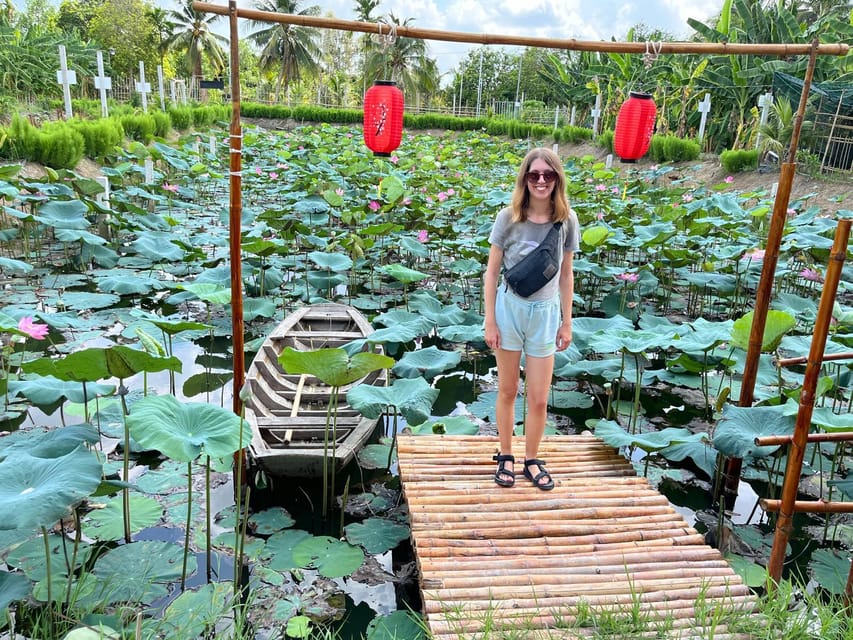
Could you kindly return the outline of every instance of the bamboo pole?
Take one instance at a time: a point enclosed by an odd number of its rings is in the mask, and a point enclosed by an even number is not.
[[[742,379],[739,407],[752,407],[759,361],[779,253],[796,166],[796,152],[816,64],[818,42],[816,38],[812,43],[798,108],[794,119],[792,137],[787,156],[781,167],[779,184],[770,223],[760,279],[753,310],[753,317]],[[728,510],[734,509],[738,493],[742,464],[742,458],[727,458],[724,467],[722,487],[723,503]]]
[[[804,501],[795,500],[791,506],[791,512],[824,513],[853,513],[853,502],[842,502],[818,500]],[[768,512],[774,512],[779,511],[782,507],[782,500],[776,499],[761,499],[759,502],[762,508]]]
[[[824,351],[832,315],[832,310],[846,255],[851,225],[851,219],[841,219],[838,223],[828,265],[811,344],[809,360],[805,371],[793,439],[789,450],[773,544],[768,564],[768,573],[773,583],[778,583],[781,577],[787,543],[792,529],[792,519],[799,485],[800,475],[810,428],[818,379],[821,368],[821,357]]]
[[[853,441],[853,432],[832,432],[830,433],[810,433],[807,437],[807,442],[840,442]],[[754,441],[757,446],[769,446],[786,445],[792,443],[795,435],[791,435],[775,435],[771,436],[757,437]]]
[[[242,166],[241,98],[238,44],[239,44],[236,0],[229,0],[228,10],[230,33],[230,85],[232,110],[229,133],[229,253],[231,266],[230,277],[232,316],[233,370],[232,399],[232,407],[235,415],[242,416],[243,405],[240,397],[245,380],[244,335],[241,248],[242,186],[241,176]],[[246,463],[246,453],[243,448],[234,453],[234,492],[243,491],[243,487],[237,484],[245,484],[247,480]]]
[[[808,361],[809,356],[799,356],[790,358],[777,360],[777,364],[781,367],[806,364]],[[822,362],[853,359],[853,352],[845,352],[841,353],[825,354],[820,358]]]
[[[238,16],[252,20],[348,31],[388,35],[392,30],[397,37],[491,45],[528,46],[554,49],[645,54],[648,50],[648,42],[632,42],[590,41],[480,33],[480,34],[417,28],[401,25],[391,25],[381,22],[362,22],[325,17],[289,14],[248,9],[238,9]],[[661,54],[680,53],[733,55],[748,54],[786,57],[809,54],[814,48],[808,44],[764,44],[673,42],[662,41],[655,43],[655,52]],[[849,50],[848,44],[819,44],[814,51],[819,55],[845,56]],[[192,5],[196,11],[226,15],[229,9],[219,5],[195,1]]]

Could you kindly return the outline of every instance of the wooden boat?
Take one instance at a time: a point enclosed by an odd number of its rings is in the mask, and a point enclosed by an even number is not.
[[[373,327],[358,310],[342,304],[324,303],[304,307],[287,316],[263,342],[247,373],[252,395],[245,404],[245,417],[252,430],[252,439],[249,449],[249,464],[257,466],[272,476],[301,478],[322,477],[325,456],[339,468],[348,463],[376,431],[378,419],[367,419],[346,403],[346,394],[354,386],[360,384],[385,385],[387,373],[384,369],[373,372],[353,383],[339,388],[337,394],[336,427],[326,437],[327,413],[333,389],[312,375],[287,374],[277,359],[286,347],[306,351],[339,347],[373,333]]]

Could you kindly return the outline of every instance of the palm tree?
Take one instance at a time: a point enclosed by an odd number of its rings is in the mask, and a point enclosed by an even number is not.
[[[372,13],[374,9],[378,8],[381,0],[355,0],[355,11],[357,20],[364,22],[373,22],[375,19]],[[366,68],[366,63],[370,50],[379,47],[370,34],[366,33],[361,35],[362,47],[362,68]],[[367,89],[367,77],[363,71],[362,76],[363,82],[362,93],[365,93]]]
[[[291,82],[299,80],[303,72],[316,73],[319,69],[321,52],[317,43],[319,36],[317,29],[280,23],[271,24],[264,21],[250,20],[248,24],[260,28],[249,35],[250,39],[261,48],[259,64],[262,71],[276,74],[276,99],[282,91],[287,89]],[[298,0],[259,0],[254,7],[263,11],[309,16],[318,16],[321,8],[315,5],[300,10]]]
[[[438,88],[439,74],[436,61],[428,57],[426,43],[420,39],[397,37],[386,46],[378,48],[370,52],[366,61],[365,70],[367,78],[371,80],[382,79],[392,79],[402,86],[404,94],[416,96],[415,103],[419,103],[422,96],[432,94]],[[408,26],[410,18],[401,23],[392,13],[388,15],[392,25]]]
[[[208,14],[195,11],[192,6],[193,0],[184,0],[183,6],[177,10],[169,10],[168,15],[171,22],[171,35],[167,37],[163,44],[167,50],[173,50],[185,52],[186,71],[190,72],[194,81],[199,80],[202,76],[202,63],[205,59],[212,65],[214,73],[220,74],[225,66],[226,56],[222,45],[228,42],[224,36],[214,33],[211,29],[211,24],[221,16],[217,14]]]

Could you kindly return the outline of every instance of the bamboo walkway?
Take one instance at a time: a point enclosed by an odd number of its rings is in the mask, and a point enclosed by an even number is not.
[[[629,638],[741,638],[726,626],[734,613],[749,616],[755,602],[750,592],[722,556],[672,508],[667,499],[636,474],[625,458],[593,436],[545,436],[538,455],[545,460],[557,486],[550,492],[541,491],[521,474],[524,448],[521,438],[514,445],[517,478],[514,488],[500,488],[493,482],[497,438],[484,436],[398,436],[399,469],[412,524],[412,540],[418,565],[424,617],[434,640],[525,638],[535,639],[600,637],[606,624],[631,631]]]

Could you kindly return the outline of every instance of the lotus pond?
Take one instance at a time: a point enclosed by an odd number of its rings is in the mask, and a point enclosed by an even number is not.
[[[385,437],[366,448],[335,489],[332,510],[320,513],[320,490],[254,477],[255,499],[234,504],[232,457],[251,437],[243,421],[231,412],[231,329],[226,128],[194,133],[171,143],[132,144],[102,162],[108,189],[92,177],[50,169],[42,179],[22,178],[19,165],[0,166],[0,253],[3,408],[0,412],[0,624],[18,637],[81,638],[89,625],[107,637],[162,638],[229,637],[419,637],[415,576],[407,553],[408,525],[393,461],[394,435],[404,428],[416,433],[490,433],[495,394],[494,363],[483,342],[481,288],[492,218],[509,199],[516,168],[531,143],[477,134],[407,135],[396,157],[372,158],[357,129],[311,125],[288,131],[244,129],[242,247],[247,363],[267,333],[296,306],[328,299],[353,305],[369,316],[377,330],[370,338],[394,358],[393,383],[379,398],[362,388],[349,399],[365,414],[383,418]],[[753,446],[755,436],[792,432],[804,368],[777,364],[780,358],[807,354],[837,217],[853,215],[849,210],[822,211],[805,200],[790,203],[752,408],[736,407],[772,199],[768,192],[733,193],[726,183],[690,188],[666,177],[673,167],[609,168],[591,158],[565,158],[570,200],[582,223],[581,253],[576,257],[574,342],[557,358],[548,419],[551,433],[590,431],[624,452],[701,531],[732,530],[727,554],[750,585],[761,588],[772,537],[772,517],[757,506],[756,497],[777,497],[785,462],[784,449]],[[787,571],[831,593],[843,593],[853,530],[844,516],[800,517]],[[850,364],[827,362],[813,419],[815,430],[853,430]],[[812,446],[802,480],[803,493],[830,499],[853,495],[845,448]],[[715,509],[712,497],[721,455],[744,458],[741,498],[732,513]],[[850,266],[846,266],[827,350],[844,354],[853,346]],[[522,423],[525,402],[519,397],[516,419]]]

